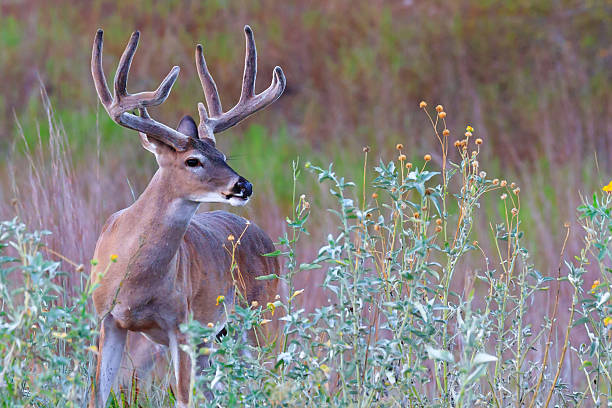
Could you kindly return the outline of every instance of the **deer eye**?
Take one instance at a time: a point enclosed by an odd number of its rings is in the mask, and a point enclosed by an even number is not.
[[[186,160],[185,163],[188,167],[196,167],[200,165],[200,161],[198,159],[194,158],[190,158]]]

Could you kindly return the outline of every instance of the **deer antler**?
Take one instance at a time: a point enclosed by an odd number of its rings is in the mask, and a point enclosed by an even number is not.
[[[152,106],[157,106],[164,102],[168,96],[172,87],[176,80],[180,70],[178,66],[174,66],[155,91],[130,94],[126,90],[128,75],[133,56],[136,50],[140,35],[138,31],[133,33],[127,46],[121,57],[114,80],[114,94],[112,98],[108,88],[102,64],[103,30],[99,29],[96,34],[92,51],[91,70],[97,92],[100,100],[111,118],[117,123],[123,126],[146,134],[172,146],[178,150],[182,150],[187,147],[188,140],[187,136],[163,124],[152,119],[145,108]],[[140,117],[129,112],[135,109],[139,109]]]
[[[248,25],[244,28],[246,40],[246,49],[245,64],[241,95],[239,101],[232,109],[223,113],[217,87],[208,69],[204,58],[202,45],[197,44],[195,55],[197,69],[204,92],[208,109],[208,113],[202,103],[197,104],[200,116],[199,138],[208,137],[214,140],[214,135],[233,126],[248,116],[269,105],[277,99],[285,90],[286,80],[282,70],[279,66],[274,67],[272,83],[266,90],[259,94],[255,94],[255,86],[257,67],[257,60],[255,43],[252,29]]]

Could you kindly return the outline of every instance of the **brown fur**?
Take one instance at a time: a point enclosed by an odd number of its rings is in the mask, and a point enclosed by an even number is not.
[[[273,300],[278,292],[277,280],[255,280],[257,276],[280,273],[277,258],[261,256],[275,250],[272,241],[258,226],[236,215],[222,211],[194,214],[200,204],[177,197],[165,191],[166,184],[175,171],[162,169],[158,171],[145,191],[133,205],[111,216],[105,225],[97,245],[94,257],[100,262],[92,271],[92,280],[100,282],[93,295],[94,304],[99,317],[108,320],[118,328],[135,332],[141,332],[157,343],[169,346],[168,333],[176,333],[180,343],[187,341],[179,330],[179,324],[186,322],[190,314],[202,324],[223,322],[224,308],[216,305],[217,297],[222,294],[229,303],[235,300],[234,292],[237,287],[249,303],[256,301],[263,305]],[[234,256],[237,267],[232,280],[232,246],[236,244]],[[188,361],[184,361],[181,375],[188,376]],[[185,388],[190,382],[178,378],[179,387]],[[107,326],[102,325],[102,339]],[[234,241],[227,240],[230,235],[234,235]],[[188,394],[188,388],[178,392]],[[187,357],[181,352],[181,360]],[[98,378],[100,369],[100,359],[98,365]]]
[[[201,45],[196,48],[196,64],[206,97],[208,111],[199,103],[200,126],[189,116],[183,117],[176,131],[152,119],[146,107],[160,105],[167,97],[179,71],[175,66],[155,91],[129,94],[126,87],[130,65],[138,44],[139,32],[133,33],[119,63],[114,83],[115,94],[111,97],[102,68],[103,31],[97,30],[92,51],[91,71],[99,98],[112,119],[122,126],[139,131],[143,147],[154,153],[160,167],[144,192],[133,205],[111,216],[105,225],[96,247],[94,258],[100,262],[92,271],[92,281],[99,284],[93,294],[93,301],[101,323],[98,360],[94,392],[90,406],[104,406],[120,365],[129,331],[143,333],[155,342],[169,347],[175,368],[177,404],[182,408],[190,405],[191,364],[189,355],[179,348],[188,341],[178,327],[192,316],[201,323],[223,324],[225,308],[215,304],[221,294],[231,306],[238,291],[249,303],[257,301],[264,305],[276,296],[278,282],[274,280],[257,281],[256,277],[279,272],[278,260],[262,256],[274,250],[273,242],[259,227],[238,216],[220,211],[195,215],[201,202],[226,202],[233,205],[245,205],[252,192],[252,185],[227,165],[224,155],[215,148],[214,134],[230,127],[276,100],[285,89],[285,78],[279,66],[274,69],[272,84],[263,93],[255,94],[256,52],[252,29],[245,25],[247,48],[241,97],[237,105],[223,114],[216,86],[206,66]],[[138,108],[139,116],[131,113]],[[234,261],[238,269],[231,269]]]

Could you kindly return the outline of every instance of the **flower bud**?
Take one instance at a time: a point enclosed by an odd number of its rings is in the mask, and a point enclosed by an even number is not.
[[[428,104],[424,101],[422,101],[419,103],[419,107],[421,108],[425,108],[427,105]]]
[[[435,108],[438,113],[443,111],[444,109],[442,105],[437,105],[436,108]]]

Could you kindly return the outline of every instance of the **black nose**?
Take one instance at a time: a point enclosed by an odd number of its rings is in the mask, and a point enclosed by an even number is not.
[[[244,197],[248,197],[252,195],[252,184],[247,180],[242,177],[240,177],[236,184],[235,184],[233,188],[233,192],[237,195],[241,195]]]

